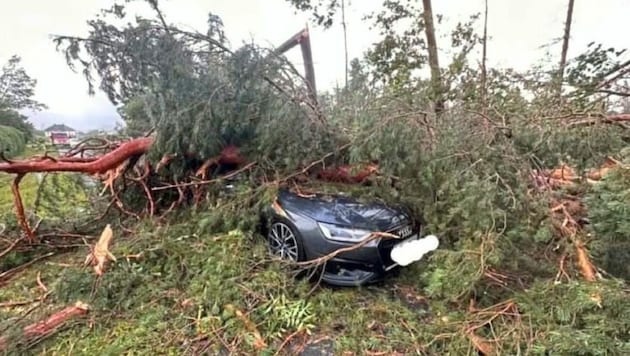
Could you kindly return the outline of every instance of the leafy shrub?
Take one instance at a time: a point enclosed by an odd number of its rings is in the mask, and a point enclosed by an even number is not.
[[[8,126],[0,126],[0,151],[7,157],[13,157],[19,154],[24,150],[26,143],[26,138],[24,134],[16,128]]]

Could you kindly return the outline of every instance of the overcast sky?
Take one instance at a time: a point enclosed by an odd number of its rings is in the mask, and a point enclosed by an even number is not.
[[[4,63],[13,53],[21,56],[27,73],[38,80],[36,98],[49,106],[48,110],[32,115],[31,120],[38,129],[54,123],[64,123],[81,130],[113,127],[119,118],[113,107],[101,92],[91,98],[87,93],[87,86],[82,76],[69,70],[62,54],[56,52],[50,36],[54,34],[85,35],[87,31],[86,21],[101,9],[110,5],[112,0],[30,0],[12,1],[4,0],[0,14],[0,63]],[[160,0],[161,5],[168,22],[204,31],[208,12],[213,12],[223,19],[228,37],[234,48],[244,41],[253,40],[260,44],[279,45],[309,22],[309,15],[295,12],[285,0]],[[490,65],[523,69],[542,58],[545,50],[541,46],[548,44],[561,36],[568,0],[489,0],[489,39],[488,56]],[[594,41],[618,48],[630,48],[629,24],[630,0],[576,0],[569,56],[573,56],[583,51],[589,42]],[[326,31],[311,25],[311,36],[318,89],[326,89],[344,81],[343,35],[338,25]],[[377,38],[367,22],[362,21],[363,15],[379,8],[382,0],[349,0],[347,19],[350,58],[361,56]],[[437,28],[438,35],[446,34],[453,24],[483,10],[483,0],[433,0],[434,13],[444,15],[446,22]],[[302,64],[299,50],[289,56],[297,66]],[[549,48],[559,56],[560,44]],[[152,15],[148,8],[139,11],[146,16]]]

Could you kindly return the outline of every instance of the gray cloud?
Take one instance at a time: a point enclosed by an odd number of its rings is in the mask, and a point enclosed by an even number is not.
[[[108,108],[97,107],[84,113],[84,115],[76,115],[64,113],[60,113],[45,111],[27,114],[31,123],[38,129],[44,129],[54,124],[64,124],[77,130],[83,132],[95,129],[111,130],[115,127],[117,123],[122,123],[122,120],[115,110],[113,106]]]

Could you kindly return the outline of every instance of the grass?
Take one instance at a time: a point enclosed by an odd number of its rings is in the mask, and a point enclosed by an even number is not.
[[[380,284],[361,288],[336,288],[321,286],[313,290],[313,284],[301,279],[294,279],[286,267],[268,257],[261,237],[237,230],[227,232],[209,231],[205,222],[213,211],[186,212],[168,221],[146,220],[140,222],[127,234],[114,226],[115,239],[111,251],[117,258],[99,279],[91,268],[83,266],[89,247],[82,246],[31,265],[0,287],[0,303],[10,301],[35,301],[43,292],[37,282],[38,274],[50,293],[44,302],[12,307],[0,307],[0,335],[9,337],[8,354],[85,355],[155,354],[176,355],[218,354],[227,353],[249,355],[295,354],[300,347],[319,347],[335,354],[365,354],[369,352],[387,354],[476,354],[475,347],[465,331],[467,326],[482,325],[490,318],[496,321],[488,332],[512,336],[505,343],[514,342],[524,354],[573,354],[587,347],[608,355],[627,348],[627,321],[630,317],[626,295],[614,279],[585,285],[577,281],[557,285],[547,281],[538,281],[528,289],[514,295],[520,317],[490,313],[486,308],[471,314],[469,305],[442,298],[423,297],[423,270],[435,261],[420,261]],[[74,319],[45,339],[27,341],[20,334],[22,329],[79,300],[91,307],[87,317]],[[497,349],[498,354],[514,354],[511,349]]]
[[[70,214],[77,212],[77,208],[86,208],[90,205],[87,194],[81,183],[81,178],[80,174],[64,173],[52,173],[48,174],[34,173],[25,175],[20,184],[20,192],[27,215],[33,211],[41,181],[45,179],[45,183],[40,192],[41,197],[37,212],[38,217],[49,219],[57,219],[66,217]],[[0,173],[0,223],[14,221],[14,199],[11,187],[15,175]],[[30,147],[17,159],[28,157],[43,153],[40,151]]]
[[[33,300],[42,294],[36,283],[37,273],[52,292],[43,304],[23,319],[22,314],[33,305],[0,309],[0,330],[9,329],[8,334],[18,335],[21,328],[79,300],[91,305],[89,317],[75,321],[49,338],[26,345],[12,344],[12,353],[35,352],[41,354],[90,354],[115,355],[128,353],[139,354],[195,354],[204,351],[214,354],[226,349],[242,354],[274,354],[288,336],[297,333],[293,341],[283,345],[284,353],[306,340],[334,339],[334,353],[346,351],[361,353],[365,351],[413,353],[430,339],[423,329],[429,317],[429,304],[414,291],[412,270],[379,286],[340,289],[322,286],[314,291],[310,282],[293,278],[278,262],[268,259],[262,240],[235,230],[228,233],[202,233],[203,229],[189,222],[202,220],[204,212],[178,223],[156,226],[156,221],[146,221],[137,227],[135,233],[127,236],[117,231],[112,251],[117,259],[102,278],[97,279],[92,270],[81,265],[88,251],[87,247],[49,259],[33,266],[12,279],[9,285],[0,290],[0,301]],[[257,344],[257,332],[267,346]]]
[[[13,196],[11,191],[11,187],[14,175],[4,173],[0,173],[0,217],[4,212],[13,212]],[[25,176],[20,185],[21,189],[20,190],[24,204],[28,206],[34,202],[38,185],[37,175],[33,174]],[[30,149],[27,149],[20,157],[28,157],[39,152]]]

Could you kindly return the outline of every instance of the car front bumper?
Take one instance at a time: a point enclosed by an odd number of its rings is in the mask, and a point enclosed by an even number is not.
[[[410,239],[417,238],[418,232],[404,239],[386,239],[380,240],[377,244],[370,246],[365,246],[352,251],[342,253],[332,259],[328,262],[322,279],[328,283],[340,286],[356,286],[363,285],[380,281],[387,272],[399,266],[391,257],[391,252],[394,246],[402,242]]]

